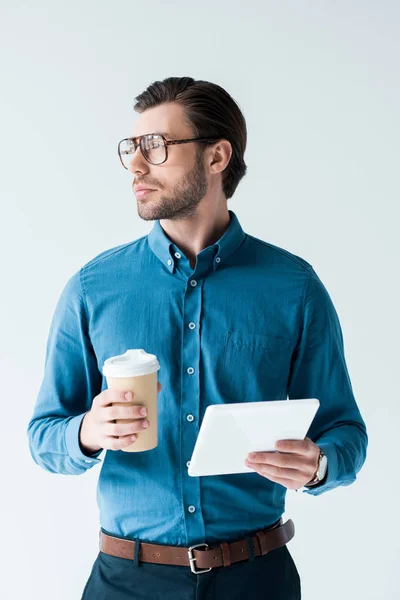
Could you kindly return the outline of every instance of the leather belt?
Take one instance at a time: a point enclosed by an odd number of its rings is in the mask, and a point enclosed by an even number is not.
[[[209,571],[213,568],[222,566],[227,567],[236,562],[249,560],[251,553],[255,557],[262,556],[284,545],[293,538],[295,530],[293,522],[290,518],[284,525],[282,517],[277,523],[266,529],[258,531],[247,538],[232,542],[224,542],[210,547],[206,542],[187,547],[155,544],[146,542],[129,540],[112,536],[100,530],[99,547],[102,552],[118,557],[133,560],[135,553],[135,545],[139,542],[139,561],[178,566],[190,566],[193,573],[197,574]],[[248,543],[252,543],[251,550]]]

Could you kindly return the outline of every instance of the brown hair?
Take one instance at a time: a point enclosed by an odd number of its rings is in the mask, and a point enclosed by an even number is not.
[[[222,173],[222,184],[224,193],[227,199],[233,196],[237,186],[246,173],[247,167],[244,160],[247,138],[247,131],[245,119],[236,101],[219,85],[206,81],[194,79],[190,77],[170,77],[160,81],[155,81],[143,92],[135,98],[134,111],[141,113],[148,109],[167,102],[177,102],[184,106],[185,121],[193,130],[194,137],[221,139],[226,139],[231,143],[232,153],[229,163]]]

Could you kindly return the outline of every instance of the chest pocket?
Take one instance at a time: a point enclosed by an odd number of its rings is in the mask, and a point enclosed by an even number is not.
[[[290,343],[288,339],[267,335],[248,333],[237,331],[230,331],[226,332],[224,355],[220,377],[222,394],[237,402],[247,401],[251,402],[280,399],[286,399],[287,393],[287,387],[291,356],[290,349]]]

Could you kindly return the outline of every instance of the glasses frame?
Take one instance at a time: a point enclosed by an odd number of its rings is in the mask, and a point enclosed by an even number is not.
[[[168,145],[175,145],[187,143],[195,141],[200,142],[216,142],[222,138],[196,138],[176,140],[167,140],[162,134],[154,133],[151,134],[144,134],[140,136],[135,137],[125,138],[120,141],[118,145],[118,154],[122,165],[126,170],[130,170],[124,165],[120,149],[122,143],[128,141],[133,141],[136,147],[134,153],[132,153],[132,157],[139,146],[141,150],[142,154],[145,159],[149,164],[158,165],[164,164],[168,158]],[[142,143],[142,139],[150,135],[157,135],[162,138],[163,142],[165,146],[165,159],[160,163],[153,163],[147,158],[146,154],[146,150],[144,148],[144,143]]]

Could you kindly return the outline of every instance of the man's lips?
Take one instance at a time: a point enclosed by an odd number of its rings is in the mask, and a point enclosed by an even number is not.
[[[148,188],[147,186],[142,186],[138,185],[140,186],[135,186],[134,188],[135,194],[136,192],[147,191],[156,191],[152,188]]]
[[[154,191],[157,191],[155,190],[154,190],[146,188],[142,188],[140,189],[135,189],[135,194],[138,199],[141,199],[148,195]]]

